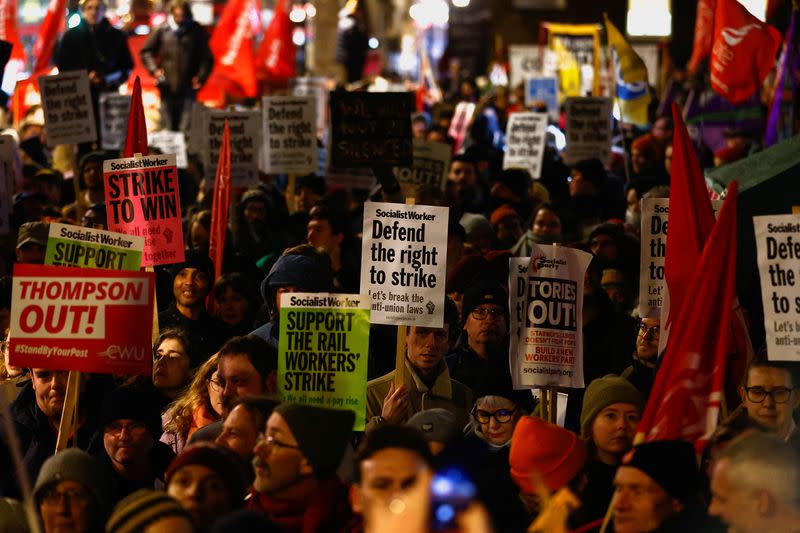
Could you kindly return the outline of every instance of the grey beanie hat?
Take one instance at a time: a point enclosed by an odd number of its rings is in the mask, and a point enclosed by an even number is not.
[[[422,411],[415,414],[407,421],[406,425],[414,428],[420,431],[427,442],[433,441],[447,444],[456,439],[460,433],[457,421],[455,415],[446,409],[440,408],[434,408]]]
[[[108,507],[109,501],[110,485],[100,462],[85,452],[76,448],[69,448],[49,457],[44,463],[39,472],[33,491],[34,500],[39,501],[46,489],[53,484],[63,481],[74,481],[80,483],[92,496],[97,504],[103,507]]]

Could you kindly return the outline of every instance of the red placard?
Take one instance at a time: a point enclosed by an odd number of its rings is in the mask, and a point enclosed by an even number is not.
[[[35,265],[15,265],[13,274],[11,322],[10,366],[130,375],[150,375],[152,366],[151,339],[153,308],[154,273]]]
[[[145,238],[141,265],[144,267],[184,262],[184,244],[178,185],[178,176],[175,154],[105,160],[103,165],[109,230]]]

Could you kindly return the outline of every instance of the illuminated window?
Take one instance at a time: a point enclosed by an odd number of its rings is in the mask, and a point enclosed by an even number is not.
[[[671,36],[671,0],[629,0],[628,4],[627,21],[627,33],[632,36],[663,37]]]

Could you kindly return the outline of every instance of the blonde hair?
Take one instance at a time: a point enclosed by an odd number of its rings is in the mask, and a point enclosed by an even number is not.
[[[193,378],[186,391],[169,405],[165,413],[164,431],[178,435],[185,439],[188,434],[192,421],[194,412],[203,405],[209,410],[213,411],[208,391],[208,381],[216,370],[218,365],[219,357],[216,353],[197,369]]]

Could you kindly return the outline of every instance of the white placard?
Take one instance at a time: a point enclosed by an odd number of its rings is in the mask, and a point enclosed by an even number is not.
[[[158,148],[163,154],[175,154],[176,158],[176,166],[179,168],[187,168],[188,164],[186,140],[184,132],[165,130],[160,131],[148,132],[148,145]]]
[[[583,369],[582,308],[584,275],[592,257],[589,253],[561,246],[543,245],[534,245],[528,265],[518,265],[509,273],[512,320],[510,320],[511,338],[516,337],[510,344],[510,364],[514,389],[520,389],[553,385],[561,387],[584,388]]]
[[[317,135],[321,139],[325,137],[328,123],[328,100],[329,96],[327,88],[328,80],[323,77],[294,78],[294,86],[292,90],[294,96],[311,96],[315,99],[317,113],[316,117]]]
[[[100,127],[101,133],[101,148],[105,150],[119,150],[123,149],[125,144],[131,99],[131,95],[123,95],[116,93],[102,93],[99,98]]]
[[[557,56],[553,51],[547,48],[543,52],[541,46],[537,45],[509,45],[509,52],[510,86],[513,90],[527,78],[540,76],[555,77],[557,73]]]
[[[423,205],[410,205],[389,203],[367,202],[364,208],[361,279],[360,293],[369,295],[371,299],[371,322],[380,324],[443,327],[446,269],[446,261],[448,218],[449,208]]]
[[[541,174],[541,169],[548,122],[548,115],[544,113],[526,113],[510,113],[506,134],[506,151],[503,158],[503,169],[520,168],[528,170],[532,178],[539,178]]]
[[[780,361],[800,361],[800,292],[797,287],[800,283],[800,217],[792,215],[753,216],[761,288],[768,359]]]
[[[451,148],[448,144],[417,139],[413,139],[413,167],[394,167],[393,172],[401,186],[412,187],[424,187],[443,191],[451,157]]]
[[[267,174],[282,173],[310,174],[317,169],[316,101],[313,96],[298,96],[290,97],[268,96],[263,98],[263,110],[262,129],[263,147],[262,170]]]
[[[567,142],[565,154],[566,164],[572,164],[585,159],[597,158],[605,164],[609,161],[612,137],[612,110],[613,102],[611,98],[593,97],[567,98],[566,105],[566,130]]]
[[[258,174],[258,164],[261,142],[261,111],[212,111],[207,114],[205,122],[207,134],[205,138],[206,177],[213,183],[213,178],[216,174],[220,149],[221,148],[225,120],[229,124],[231,144],[231,182],[233,187],[249,187],[259,183]]]
[[[54,146],[60,144],[72,144],[97,141],[96,125],[89,84],[88,75],[85,70],[65,72],[54,76],[43,76],[38,79],[45,118],[45,126],[49,146]]]

